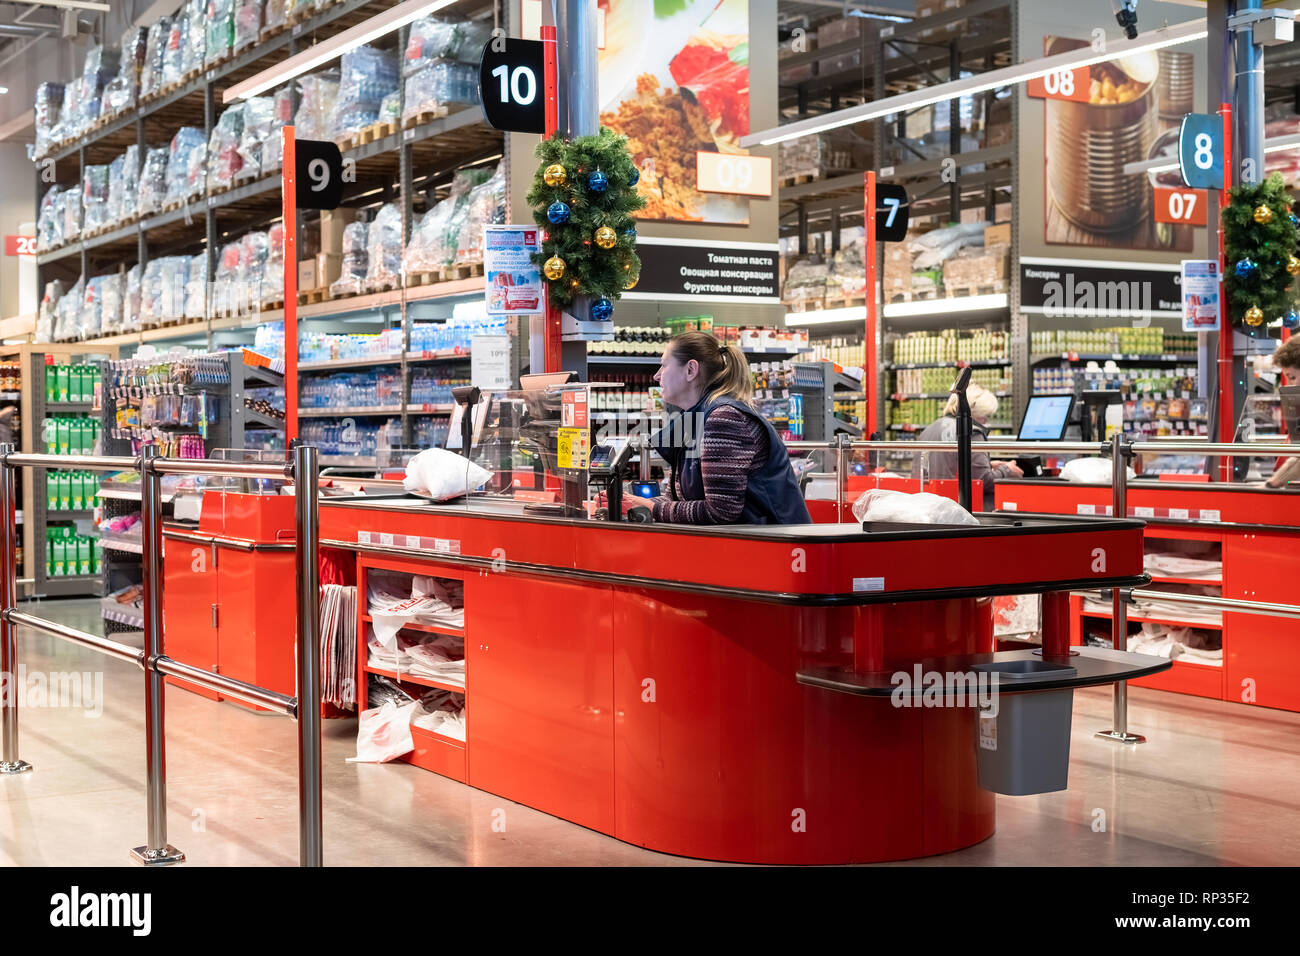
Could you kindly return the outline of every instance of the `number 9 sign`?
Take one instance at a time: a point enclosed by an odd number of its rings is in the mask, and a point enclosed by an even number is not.
[[[335,143],[326,141],[295,140],[295,167],[297,204],[300,209],[336,209],[342,200],[342,158],[340,149]]]

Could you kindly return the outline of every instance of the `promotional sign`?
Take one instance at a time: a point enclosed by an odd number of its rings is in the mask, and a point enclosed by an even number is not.
[[[910,206],[906,189],[901,185],[878,182],[875,188],[876,196],[876,236],[879,242],[901,242],[905,240],[910,220]]]
[[[530,226],[484,225],[484,268],[486,287],[487,313],[494,315],[531,314],[541,311],[544,291],[540,268],[531,261],[531,255],[540,252],[540,236],[538,228]]]
[[[494,38],[485,45],[480,64],[480,96],[485,117],[490,126],[500,130],[541,134],[545,133],[545,93],[543,87],[545,75],[545,47],[542,41],[501,38]]]
[[[1178,143],[1178,155],[1180,171],[1184,184],[1190,188],[1221,189],[1224,181],[1223,168],[1223,119],[1213,114],[1189,114],[1182,119]]]
[[[768,197],[772,196],[772,162],[770,158],[748,155],[698,151],[697,156],[697,189],[702,192]]]
[[[629,300],[726,301],[774,304],[779,303],[779,251],[776,243],[737,243],[725,245],[701,240],[681,240],[641,237],[637,241],[637,253],[641,261],[641,273],[635,291],[624,292],[622,298]]]
[[[4,240],[4,254],[8,256],[37,255],[37,240],[36,236],[5,235]]]
[[[1058,70],[1039,78],[1029,80],[1026,84],[1026,95],[1032,98],[1067,100],[1086,103],[1090,101],[1090,88],[1091,76],[1089,67]]]
[[[1207,194],[1200,190],[1157,187],[1154,191],[1154,222],[1205,226],[1207,222]]]
[[[342,199],[342,158],[340,149],[335,142],[296,139],[295,146],[296,201],[299,209],[331,210],[339,206]]]
[[[471,384],[483,390],[509,390],[513,385],[511,365],[510,339],[508,335],[473,335],[472,339],[471,356]]]
[[[1183,308],[1182,330],[1190,332],[1205,332],[1218,330],[1220,326],[1221,303],[1220,296],[1221,279],[1218,260],[1183,260],[1181,264],[1181,284]]]

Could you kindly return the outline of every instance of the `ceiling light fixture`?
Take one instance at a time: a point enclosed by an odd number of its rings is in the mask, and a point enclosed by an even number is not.
[[[897,114],[909,110],[1043,77],[1062,70],[1090,66],[1205,38],[1208,32],[1205,18],[1147,32],[1132,40],[1111,41],[1101,53],[1088,47],[977,74],[973,76],[901,94],[750,134],[740,139],[739,146],[746,148],[777,143]]]
[[[84,10],[100,12],[108,12],[112,9],[109,3],[101,2],[91,2],[91,0],[27,0],[34,5],[55,7],[59,8]]]
[[[262,72],[225,90],[222,99],[224,104],[256,96],[335,59],[353,49],[373,41],[406,25],[423,16],[434,13],[452,4],[457,0],[407,0],[307,49]]]

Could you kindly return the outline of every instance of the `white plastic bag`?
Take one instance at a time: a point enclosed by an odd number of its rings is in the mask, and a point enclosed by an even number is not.
[[[979,521],[953,500],[926,492],[911,494],[895,490],[875,488],[865,491],[854,503],[852,509],[857,521],[871,521],[922,524],[979,525]]]
[[[445,449],[431,448],[418,453],[407,465],[403,485],[406,491],[427,496],[439,501],[449,500],[466,494],[481,487],[491,476],[487,470],[460,455]]]
[[[387,762],[412,751],[414,747],[410,726],[412,716],[420,702],[412,700],[409,704],[399,705],[391,701],[385,703],[378,708],[363,711],[359,717],[357,739],[357,757],[347,758],[347,762]]]
[[[1061,476],[1065,481],[1084,484],[1111,484],[1113,473],[1111,459],[1091,457],[1093,458],[1077,458],[1068,462],[1061,470]],[[1130,467],[1127,471],[1128,478],[1135,478],[1137,473]]]

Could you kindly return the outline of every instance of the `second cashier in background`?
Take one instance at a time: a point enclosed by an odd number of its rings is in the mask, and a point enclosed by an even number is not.
[[[971,481],[982,481],[984,510],[991,510],[994,502],[994,484],[998,479],[1023,477],[1023,471],[1012,461],[991,461],[987,453],[971,451]],[[988,441],[987,422],[996,415],[999,405],[997,396],[977,384],[972,384],[967,387],[967,396],[973,421],[972,442]],[[956,420],[958,397],[953,393],[949,398],[943,415],[920,433],[919,440],[923,442],[955,442],[957,438]],[[922,453],[926,477],[936,479],[953,479],[957,477],[957,456],[955,452],[934,451]]]
[[[1273,366],[1286,381],[1282,384],[1296,385],[1300,384],[1300,336],[1293,336],[1277,349],[1272,358]],[[1281,462],[1266,483],[1269,488],[1282,488],[1292,481],[1300,481],[1300,457],[1288,457]],[[1293,442],[1300,440],[1300,436],[1290,435],[1289,439]]]
[[[666,346],[654,380],[660,384],[664,402],[669,408],[665,428],[653,435],[651,443],[671,468],[669,495],[652,499],[653,519],[658,522],[689,524],[797,524],[812,523],[783,441],[770,423],[752,406],[753,384],[747,358],[735,343],[722,344],[709,332],[692,330],[678,334]]]

